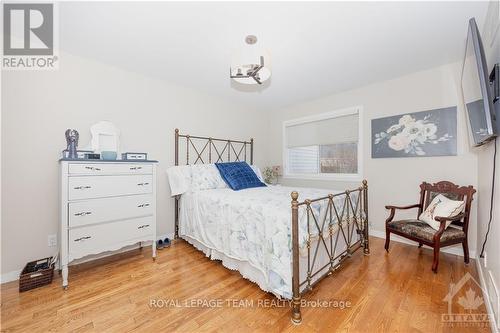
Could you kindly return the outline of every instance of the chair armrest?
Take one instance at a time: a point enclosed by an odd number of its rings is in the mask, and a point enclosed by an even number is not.
[[[389,217],[386,220],[386,225],[393,220],[395,214],[395,210],[398,209],[403,210],[415,208],[419,208],[422,206],[419,204],[412,204],[414,205],[404,206],[395,206],[389,205],[384,207],[387,209],[391,209]]]
[[[385,206],[386,209],[390,209],[392,210],[396,209],[405,210],[415,208],[420,208],[420,204],[412,204],[414,205],[404,206],[395,206],[389,205]]]
[[[462,213],[459,214],[451,217],[441,217],[439,216],[435,217],[435,220],[439,222],[453,221],[457,221],[462,219],[464,216],[464,214]]]
[[[433,238],[434,241],[439,241],[441,236],[443,233],[446,227],[446,222],[449,221],[456,221],[462,219],[464,216],[463,212],[459,214],[451,217],[442,217],[438,216],[434,219],[439,222],[440,222],[440,226],[438,230],[435,234]]]

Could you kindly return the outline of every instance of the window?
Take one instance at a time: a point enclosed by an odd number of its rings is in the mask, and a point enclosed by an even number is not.
[[[361,179],[361,143],[360,139],[361,107],[352,108],[284,122],[283,126],[284,142],[284,177],[339,179],[354,180]]]

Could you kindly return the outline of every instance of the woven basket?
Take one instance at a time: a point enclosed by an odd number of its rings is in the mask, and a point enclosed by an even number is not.
[[[50,263],[53,257],[49,257],[27,263],[21,273],[19,281],[19,291],[22,292],[43,286],[51,283],[53,278],[54,270],[54,265]]]

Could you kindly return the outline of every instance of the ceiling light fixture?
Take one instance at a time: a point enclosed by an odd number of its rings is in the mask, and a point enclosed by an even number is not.
[[[248,35],[245,39],[246,45],[240,50],[235,55],[230,68],[230,78],[239,83],[246,84],[261,84],[270,78],[271,74],[269,59],[270,58],[267,52],[256,45],[257,41],[257,37],[253,35]]]

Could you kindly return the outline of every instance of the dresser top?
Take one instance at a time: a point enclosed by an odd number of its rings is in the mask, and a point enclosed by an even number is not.
[[[63,162],[84,163],[158,163],[158,161],[156,160],[110,160],[90,159],[76,159],[62,158],[58,160],[60,161],[58,162]]]

